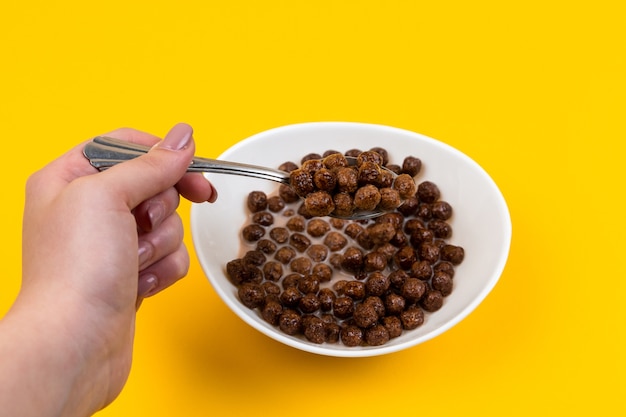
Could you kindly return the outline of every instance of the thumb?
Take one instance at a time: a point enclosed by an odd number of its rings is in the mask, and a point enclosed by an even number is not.
[[[105,187],[126,202],[130,210],[134,208],[143,201],[158,194],[175,185],[183,176],[192,160],[195,149],[195,144],[192,136],[193,130],[188,124],[176,124],[168,133],[162,141],[158,143],[146,154],[131,160],[119,164],[101,173],[101,180],[106,182]]]

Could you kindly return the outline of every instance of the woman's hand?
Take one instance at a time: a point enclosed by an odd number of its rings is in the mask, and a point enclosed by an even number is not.
[[[31,176],[27,184],[23,228],[23,286],[14,305],[0,325],[0,381],[7,375],[11,380],[1,382],[16,385],[15,375],[24,378],[23,395],[28,395],[27,386],[42,392],[30,393],[30,400],[16,408],[20,415],[49,415],[53,409],[61,415],[88,415],[109,404],[121,391],[130,370],[136,310],[144,297],[154,295],[183,277],[188,272],[189,258],[183,242],[183,225],[176,211],[181,195],[195,202],[214,201],[217,193],[201,174],[186,174],[186,170],[193,157],[195,147],[190,126],[179,124],[172,129],[163,141],[151,135],[128,129],[111,132],[108,136],[154,146],[148,154],[98,173],[82,155],[82,144]],[[0,409],[19,404],[16,400],[20,388],[16,386],[16,393],[5,399],[0,391]],[[8,354],[15,359],[5,364]]]

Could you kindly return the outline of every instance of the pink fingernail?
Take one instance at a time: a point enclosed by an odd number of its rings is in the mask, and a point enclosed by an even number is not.
[[[181,150],[187,147],[189,143],[193,133],[193,129],[188,124],[181,123],[174,126],[168,133],[165,137],[163,141],[158,144],[159,147],[172,150]]]
[[[210,203],[214,203],[217,200],[218,196],[217,190],[215,188],[211,183],[211,188],[212,190],[211,195],[207,201]]]
[[[145,241],[140,241],[138,245],[138,266],[140,270],[144,263],[145,263],[152,258],[153,250],[152,245]]]
[[[157,287],[158,281],[157,277],[152,274],[148,274],[139,277],[138,286],[138,298],[143,298],[149,295],[151,291]]]

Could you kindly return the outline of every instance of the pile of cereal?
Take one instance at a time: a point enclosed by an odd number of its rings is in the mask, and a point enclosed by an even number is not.
[[[298,191],[282,184],[275,196],[253,190],[246,199],[251,218],[241,230],[245,246],[244,255],[227,263],[227,276],[238,289],[239,300],[247,307],[258,311],[262,318],[288,335],[302,336],[313,343],[342,343],[347,346],[378,346],[424,324],[425,314],[439,310],[452,290],[455,267],[464,259],[464,248],[446,242],[452,233],[451,225],[452,207],[440,198],[440,191],[436,184],[426,180],[417,185],[414,179],[421,170],[421,159],[411,156],[406,157],[401,165],[390,164],[385,149],[378,147],[365,152],[350,150],[345,155],[376,162],[404,178],[409,177],[412,185],[403,185],[401,203],[392,211],[374,219],[354,221],[322,216],[306,202],[302,203]],[[336,174],[345,167],[341,161],[343,155],[335,151],[328,151],[323,154],[309,154],[302,158],[300,166],[290,161],[283,164],[278,168],[293,173],[292,179],[305,171],[313,180],[321,170],[320,185],[330,178],[329,172]],[[331,196],[342,194],[335,180],[335,185],[324,190]],[[380,183],[374,184],[378,190],[389,188]],[[369,183],[356,179],[361,188]]]
[[[374,151],[365,151],[350,159],[355,163],[351,164],[346,156],[340,153],[331,153],[320,159],[306,159],[299,168],[290,171],[290,183],[293,190],[298,196],[303,198],[306,211],[309,215],[318,217],[330,215],[334,217],[348,217],[357,212],[371,212],[378,209],[386,211],[396,209],[406,199],[415,194],[415,183],[410,175],[401,172],[396,176],[393,171],[384,169],[383,155]]]

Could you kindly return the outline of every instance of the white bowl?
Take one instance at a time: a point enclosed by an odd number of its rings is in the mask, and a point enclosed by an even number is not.
[[[380,125],[340,122],[321,122],[290,125],[269,130],[255,135],[236,144],[224,152],[219,159],[276,167],[287,160],[298,163],[303,155],[312,152],[322,153],[330,148],[343,152],[353,148],[365,150],[378,146],[388,149],[391,162],[401,164],[405,156],[412,155],[420,158],[424,164],[416,179],[417,183],[428,180],[437,184],[441,191],[441,199],[450,203],[455,211],[451,223],[454,235],[448,241],[465,249],[465,259],[456,269],[453,292],[445,299],[443,307],[434,313],[427,313],[424,325],[405,333],[381,346],[347,347],[340,342],[335,344],[316,344],[299,337],[290,336],[264,321],[257,312],[247,308],[239,301],[236,288],[225,275],[225,266],[227,262],[240,256],[241,245],[240,231],[248,217],[245,201],[250,191],[260,190],[270,194],[279,186],[273,182],[230,175],[206,174],[220,193],[215,204],[193,204],[191,211],[191,226],[194,245],[200,264],[215,290],[228,306],[244,321],[267,336],[292,347],[318,354],[342,357],[361,357],[385,354],[408,348],[428,340],[451,328],[474,310],[494,287],[502,272],[509,253],[511,234],[511,220],[505,200],[490,176],[474,161],[459,151],[441,142],[410,131]]]

